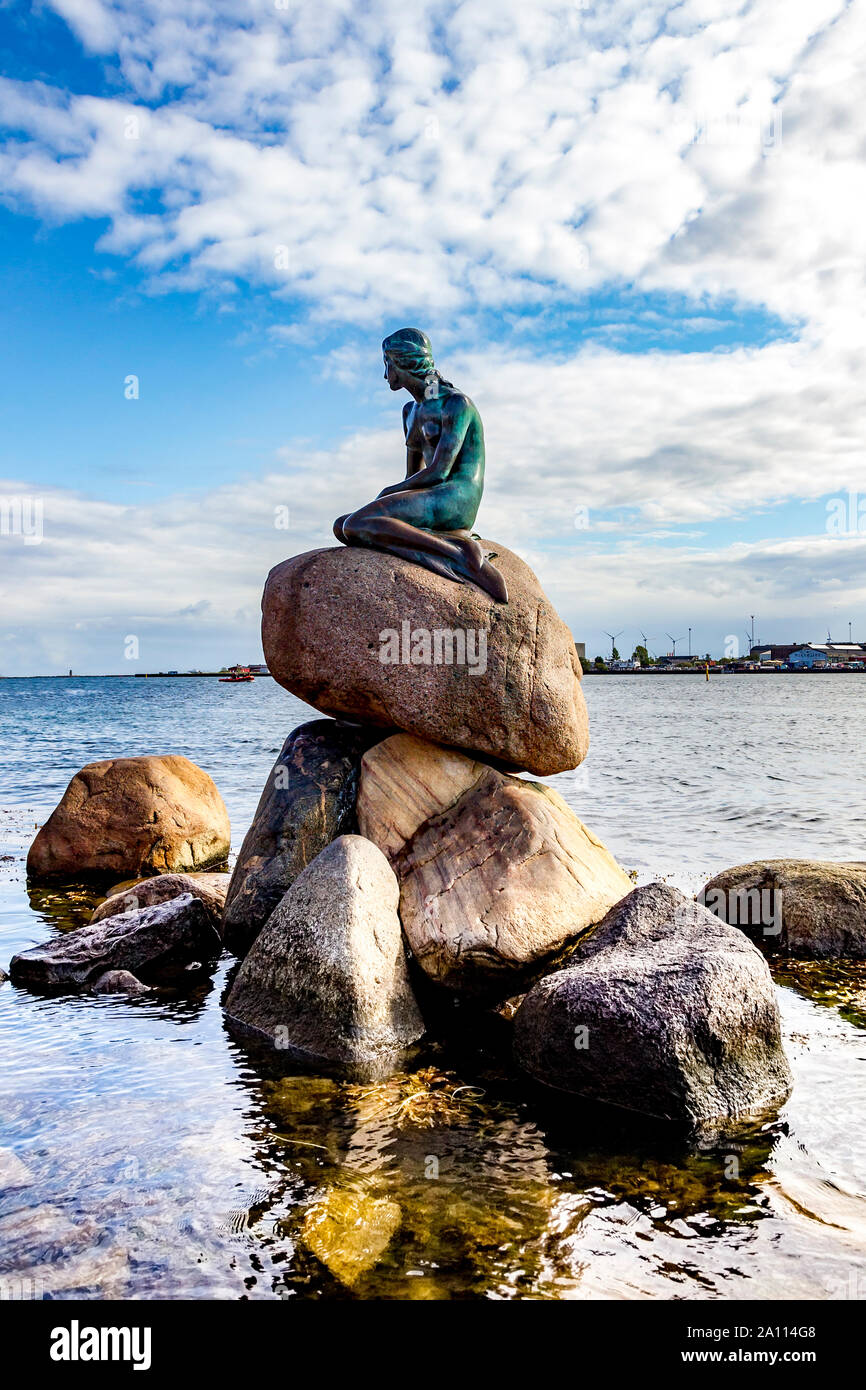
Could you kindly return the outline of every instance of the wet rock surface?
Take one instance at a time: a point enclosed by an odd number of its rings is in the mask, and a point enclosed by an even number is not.
[[[537,1080],[563,1091],[643,1114],[709,1128],[776,1108],[790,1092],[791,1076],[781,1043],[778,1005],[772,979],[763,957],[745,936],[669,886],[654,884],[636,889],[609,913],[601,924],[577,945],[566,967],[533,985],[514,1017],[514,1049],[517,1062]]]
[[[384,855],[369,840],[353,835],[336,838],[297,878],[265,925],[238,972],[224,1003],[228,1018],[277,1047],[336,1062],[375,1062],[413,1044],[425,1030],[410,984],[398,914],[399,885]]]
[[[108,971],[126,971],[139,976],[182,967],[192,960],[212,959],[220,952],[220,941],[205,907],[199,898],[186,894],[168,902],[120,914],[93,925],[80,927],[18,954],[11,959],[10,970],[13,983],[35,989],[54,989],[89,984]]]
[[[356,831],[355,803],[361,755],[382,736],[380,731],[330,719],[321,719],[298,726],[287,738],[263,790],[253,821],[243,842],[232,876],[223,916],[223,934],[228,948],[242,958],[276,906],[298,875],[333,838]]]
[[[866,959],[866,863],[779,859],[753,862],[728,869],[707,882],[698,898],[720,919],[743,930],[767,955],[778,955],[809,960]]]
[[[202,901],[216,929],[220,930],[221,919],[231,875],[225,873],[164,874],[144,879],[107,897],[94,911],[90,922],[94,924],[121,913],[166,902],[185,894],[190,894]]]

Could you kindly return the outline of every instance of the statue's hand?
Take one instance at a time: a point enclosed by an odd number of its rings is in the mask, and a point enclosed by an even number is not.
[[[383,498],[397,493],[404,490],[406,486],[405,481],[394,485],[391,485],[385,488],[378,494],[378,498]]]

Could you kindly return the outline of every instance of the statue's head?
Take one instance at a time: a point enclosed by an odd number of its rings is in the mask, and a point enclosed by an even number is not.
[[[424,383],[435,373],[431,343],[425,333],[413,328],[403,328],[388,336],[382,343],[386,379],[394,392],[408,385],[408,378]]]

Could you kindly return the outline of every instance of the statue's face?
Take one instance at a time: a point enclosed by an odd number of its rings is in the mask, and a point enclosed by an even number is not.
[[[402,375],[394,364],[387,355],[383,355],[385,369],[384,376],[388,383],[391,390],[396,391],[400,389],[403,385]]]

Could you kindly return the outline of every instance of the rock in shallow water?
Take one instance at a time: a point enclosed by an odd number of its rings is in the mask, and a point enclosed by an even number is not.
[[[165,874],[143,879],[123,890],[112,894],[99,904],[91,918],[91,925],[125,912],[172,900],[186,893],[201,899],[218,933],[231,875],[227,873]]]
[[[102,761],[86,765],[71,781],[61,800],[36,837],[28,852],[27,873],[33,882],[111,881],[177,871],[205,869],[226,860],[230,847],[230,828],[227,810],[211,777],[184,756],[156,755]]]
[[[324,713],[407,731],[436,742],[487,754],[513,767],[545,775],[577,767],[588,749],[588,719],[580,683],[582,673],[571,634],[529,568],[510,551],[482,542],[494,551],[508,587],[509,603],[499,604],[473,585],[463,586],[409,562],[373,550],[340,547],[309,552],[289,559],[270,572],[263,598],[263,646],[270,671],[280,684]]]
[[[699,898],[715,915],[732,926],[740,927],[767,955],[777,954],[806,959],[866,959],[866,863],[798,860],[757,861],[728,869],[707,882]]]
[[[632,882],[601,843],[551,788],[500,772],[452,751],[403,734],[389,738],[364,754],[358,803],[359,828],[390,857],[401,886],[400,913],[406,936],[419,963],[434,980],[457,990],[515,992],[521,979],[531,976],[632,890]]]
[[[361,755],[382,736],[377,730],[324,718],[301,725],[288,736],[266,784],[234,870],[222,920],[226,946],[238,956],[243,957],[275,907],[302,870],[335,838],[356,830],[355,803]]]
[[[0,1193],[31,1186],[35,1180],[32,1173],[13,1151],[0,1147]]]
[[[539,981],[527,994],[514,1019],[514,1047],[517,1060],[534,1078],[554,1088],[644,1114],[709,1129],[780,1105],[791,1089],[791,1076],[781,1045],[778,1006],[773,982],[764,959],[746,937],[670,887],[657,883],[634,890],[576,947],[567,967]]]
[[[128,971],[135,975],[183,965],[192,959],[210,959],[219,953],[221,941],[201,900],[187,894],[164,903],[114,916],[99,923],[75,929],[16,955],[9,964],[13,983],[34,988],[58,988],[88,984],[109,971]]]
[[[151,993],[151,989],[130,972],[126,970],[110,970],[96,978],[90,986],[92,992],[98,994],[122,994],[133,997]]]
[[[365,1272],[377,1263],[401,1224],[402,1214],[399,1204],[386,1198],[374,1198],[361,1191],[332,1188],[311,1207],[305,1217],[301,1233],[305,1244],[339,1281],[351,1288]]]
[[[358,835],[344,835],[333,841],[301,873],[268,920],[242,964],[224,1004],[228,1017],[278,1047],[337,1062],[375,1062],[410,1045],[423,1035],[424,1025],[411,989],[398,916],[399,887],[388,862],[376,846]]]

